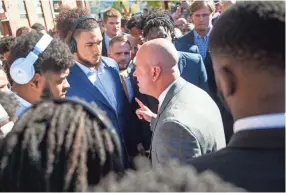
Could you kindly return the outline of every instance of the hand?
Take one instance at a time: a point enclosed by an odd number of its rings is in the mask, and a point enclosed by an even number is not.
[[[136,113],[139,119],[141,120],[143,119],[149,122],[151,122],[151,118],[154,117],[155,119],[157,115],[154,113],[146,106],[137,98],[135,98],[135,99],[138,104],[140,108],[136,110]]]

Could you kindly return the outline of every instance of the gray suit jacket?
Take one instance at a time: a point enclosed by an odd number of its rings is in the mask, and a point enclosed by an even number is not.
[[[160,108],[157,118],[151,120],[151,129],[153,132],[151,149],[152,165],[156,167],[158,164],[162,164],[171,159],[176,159],[182,163],[189,163],[192,158],[216,151],[226,146],[223,127],[220,112],[216,104],[206,92],[186,81],[180,77],[169,90]]]

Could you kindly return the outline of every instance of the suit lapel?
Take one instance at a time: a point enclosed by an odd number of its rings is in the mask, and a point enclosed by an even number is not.
[[[116,101],[116,107],[117,107],[116,111],[118,112],[120,108],[121,104],[120,102],[124,100],[125,99],[121,97],[123,96],[122,94],[123,92],[124,96],[125,96],[122,85],[120,79],[119,74],[114,68],[107,66],[106,65],[106,70],[107,70],[111,73],[113,80],[110,81],[108,86],[111,86],[114,93],[114,94]],[[127,98],[126,99],[127,101]]]
[[[75,64],[72,68],[71,71],[71,75],[73,75],[75,76],[77,81],[83,83],[80,83],[80,85],[84,85],[83,88],[88,93],[92,96],[95,100],[100,101],[108,107],[113,110],[114,110],[112,107],[101,92],[99,90],[96,86],[93,85],[87,77],[85,73],[81,70],[79,66]]]
[[[105,35],[103,32],[102,37],[103,37],[102,44],[102,56],[107,56],[107,50],[105,42]]]
[[[174,84],[170,89],[167,94],[161,106],[157,115],[157,117],[155,121],[154,119],[154,124],[152,124],[152,130],[155,131],[154,129],[155,129],[161,114],[163,113],[166,108],[173,97],[177,95],[177,94],[183,87],[186,83],[186,82],[183,78],[179,77],[181,78],[178,78]]]

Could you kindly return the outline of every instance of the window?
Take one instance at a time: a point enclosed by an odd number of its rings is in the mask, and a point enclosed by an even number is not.
[[[20,18],[27,18],[27,14],[25,4],[26,3],[22,0],[20,1],[19,1],[18,5],[20,14]]]
[[[42,0],[37,0],[36,3],[36,13],[39,18],[43,18],[42,6],[41,1]]]

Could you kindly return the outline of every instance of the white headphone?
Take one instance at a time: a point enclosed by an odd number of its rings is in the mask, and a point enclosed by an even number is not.
[[[37,43],[34,47],[32,51],[30,51],[28,55],[24,58],[19,58],[14,61],[10,68],[10,75],[13,80],[14,81],[19,84],[26,84],[34,78],[35,72],[34,64],[38,58],[39,54],[41,54],[49,45],[53,39],[51,36],[46,33],[42,36],[42,37]]]

